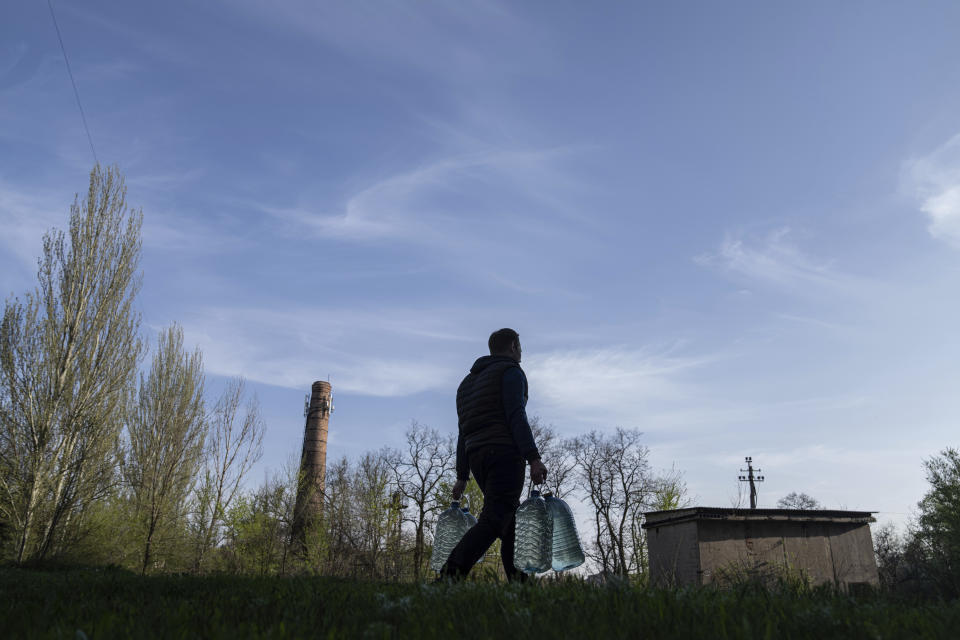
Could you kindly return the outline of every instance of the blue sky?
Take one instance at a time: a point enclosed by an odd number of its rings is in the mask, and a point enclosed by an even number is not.
[[[411,419],[454,432],[454,390],[493,329],[508,325],[520,331],[531,389],[530,410],[565,435],[618,426],[642,428],[655,466],[682,469],[697,504],[729,506],[743,456],[752,455],[768,479],[759,493],[762,507],[791,491],[806,491],[829,507],[878,510],[880,520],[904,521],[925,489],[922,460],[957,442],[960,282],[960,10],[954,2],[735,3],[235,2],[54,3],[99,158],[125,172],[130,202],[145,212],[142,311],[150,332],[176,320],[203,351],[213,393],[231,375],[246,375],[263,402],[268,424],[266,452],[255,479],[299,452],[303,399],[312,380],[330,378],[336,395],[329,454],[334,457],[399,443]],[[84,190],[92,158],[45,3],[16,0],[5,5],[0,31],[0,286],[6,294],[31,288],[43,230],[64,225],[73,193]]]

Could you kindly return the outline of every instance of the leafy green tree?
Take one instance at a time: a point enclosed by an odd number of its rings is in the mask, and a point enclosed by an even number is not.
[[[682,472],[674,468],[672,468],[656,478],[653,494],[648,506],[653,510],[660,511],[678,509],[688,506],[690,502],[687,487]]]
[[[877,563],[879,583],[881,587],[887,590],[892,590],[898,588],[903,580],[908,566],[906,559],[905,549],[906,541],[897,531],[893,524],[888,523],[872,531],[875,557]]]
[[[359,543],[355,525],[355,513],[351,488],[353,476],[352,466],[346,456],[328,465],[325,479],[322,518],[306,549],[308,567],[329,574],[346,576],[353,562],[352,553]]]
[[[70,551],[65,559],[85,565],[111,565],[132,570],[139,569],[142,556],[139,531],[136,520],[135,506],[128,492],[118,487],[116,491],[98,500],[86,509],[84,516],[87,533]]]
[[[927,479],[931,488],[918,504],[919,512],[913,537],[913,543],[923,559],[926,573],[946,595],[955,596],[960,595],[960,451],[949,447],[925,462]]]
[[[182,329],[175,324],[161,332],[150,370],[146,377],[142,377],[137,399],[132,408],[128,424],[129,451],[124,470],[136,507],[136,520],[140,527],[142,554],[141,573],[146,573],[162,543],[182,541],[187,532],[177,529],[185,524],[187,500],[202,462],[206,428],[203,399],[204,377],[199,349],[190,354],[184,351]]]
[[[385,452],[367,452],[360,459],[356,465],[351,485],[355,518],[356,560],[354,573],[361,571],[371,577],[381,577],[384,557],[387,545],[387,539],[391,531],[391,508],[392,502],[389,489],[390,469]]]
[[[290,548],[290,531],[293,503],[295,496],[295,484],[276,476],[266,480],[264,484],[251,494],[238,494],[225,514],[223,523],[225,544],[218,549],[226,569],[240,573],[254,573],[260,576],[285,572]]]
[[[139,268],[142,214],[128,210],[124,182],[116,168],[102,170],[98,165],[91,173],[87,196],[71,205],[68,233],[53,229],[44,236],[36,290],[22,299],[7,300],[0,329],[0,518],[12,533],[12,558],[19,563],[48,556],[71,546],[82,530],[85,510],[114,485],[116,458],[125,395],[133,382],[143,346],[138,334],[140,317],[132,305],[140,286]]]
[[[471,474],[460,501],[462,507],[467,507],[474,516],[478,517],[483,508],[484,503],[484,499],[482,491],[475,478]],[[449,507],[451,499],[452,483],[444,486],[445,491],[437,502],[439,508],[445,508]]]

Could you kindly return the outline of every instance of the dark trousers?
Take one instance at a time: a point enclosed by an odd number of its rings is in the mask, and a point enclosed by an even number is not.
[[[501,559],[508,579],[517,579],[523,576],[514,566],[515,515],[524,486],[526,464],[521,455],[513,448],[501,447],[486,447],[469,454],[469,467],[484,496],[484,506],[478,518],[478,523],[467,532],[451,553],[443,573],[452,577],[465,577],[475,563],[483,556],[495,539],[501,538]]]

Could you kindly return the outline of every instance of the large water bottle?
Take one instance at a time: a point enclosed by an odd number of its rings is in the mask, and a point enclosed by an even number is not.
[[[514,556],[514,564],[517,569],[526,573],[531,574],[547,571],[551,568],[552,530],[552,520],[548,514],[546,504],[539,491],[533,490],[528,499],[521,503],[516,512],[516,530]]]
[[[430,568],[435,571],[440,571],[452,552],[463,536],[477,521],[462,511],[459,505],[459,501],[453,501],[450,507],[442,512],[439,517],[434,538],[434,543],[430,563]]]
[[[464,507],[461,509],[466,519],[469,526],[468,528],[473,526],[477,524],[477,518],[473,516],[470,512],[468,507]],[[487,557],[485,552],[476,562],[476,564],[480,564]]]
[[[576,527],[574,517],[570,508],[564,500],[555,497],[550,493],[546,493],[543,498],[552,520],[552,561],[551,566],[553,570],[559,572],[575,568],[584,563],[585,558],[580,539]]]

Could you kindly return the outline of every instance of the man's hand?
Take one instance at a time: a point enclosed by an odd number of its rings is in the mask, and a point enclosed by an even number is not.
[[[452,491],[452,496],[454,500],[460,500],[465,489],[467,482],[466,480],[460,480],[458,479],[453,486]]]
[[[539,485],[545,482],[547,475],[547,469],[540,459],[537,459],[530,462],[530,478],[534,485]]]

